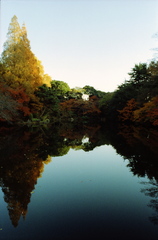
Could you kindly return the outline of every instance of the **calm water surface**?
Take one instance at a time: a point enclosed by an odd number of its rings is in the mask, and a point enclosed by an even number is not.
[[[155,209],[149,206],[153,198],[144,192],[156,186],[152,184],[147,177],[142,177],[134,176],[127,165],[130,161],[122,159],[124,158],[117,154],[115,149],[110,145],[103,145],[95,148],[93,151],[86,152],[82,150],[77,150],[70,149],[66,155],[57,157],[52,157],[51,162],[45,165],[42,177],[38,178],[34,191],[31,192],[31,198],[25,218],[21,217],[16,228],[13,226],[7,210],[7,204],[4,200],[4,194],[1,190],[0,199],[0,239],[70,239],[131,239],[154,240],[158,239],[158,225],[151,220],[155,213]]]

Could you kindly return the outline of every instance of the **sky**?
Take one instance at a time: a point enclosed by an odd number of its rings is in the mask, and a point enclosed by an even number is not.
[[[18,18],[18,22],[22,25],[25,22],[32,51],[41,62],[44,67],[45,73],[49,74],[54,80],[60,80],[66,82],[71,88],[78,87],[83,87],[86,85],[93,86],[95,89],[107,92],[116,90],[119,85],[129,78],[128,74],[135,65],[143,62],[150,62],[155,52],[150,50],[158,46],[158,40],[152,36],[158,32],[158,0],[1,0],[0,17],[0,52],[2,52],[11,19],[15,14]]]

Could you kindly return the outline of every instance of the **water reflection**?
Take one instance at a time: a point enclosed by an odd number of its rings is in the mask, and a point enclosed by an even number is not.
[[[153,224],[157,225],[158,223],[158,181],[156,179],[152,179],[148,182],[141,182],[144,186],[143,190],[142,188],[141,191],[141,192],[145,194],[145,195],[150,197],[151,199],[149,204],[148,205],[149,207],[153,209],[155,213],[151,216],[150,215],[149,219]]]
[[[158,161],[158,132],[154,129],[147,130],[147,129],[124,125],[119,127],[119,129],[108,127],[95,126],[83,127],[59,126],[54,126],[50,129],[34,129],[31,131],[27,129],[1,129],[0,136],[0,185],[4,194],[4,199],[7,204],[9,215],[13,226],[17,226],[21,216],[25,219],[28,209],[28,205],[30,201],[38,179],[41,175],[44,169],[44,164],[50,163],[50,156],[62,156],[68,153],[71,148],[77,150],[91,151],[98,146],[111,144],[116,150],[118,154],[128,161],[127,166],[133,174],[142,177],[146,176],[150,179],[148,183],[143,183],[145,188],[140,191],[152,198],[149,204],[155,211],[156,214],[149,219],[155,224],[158,224]]]

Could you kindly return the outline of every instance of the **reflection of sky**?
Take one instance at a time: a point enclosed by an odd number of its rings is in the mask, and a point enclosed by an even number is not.
[[[26,239],[36,239],[34,238],[43,239],[50,235],[55,239],[59,238],[60,239],[66,239],[65,236],[74,237],[70,239],[77,239],[75,234],[78,234],[79,238],[90,235],[94,236],[100,234],[107,236],[113,236],[113,239],[133,239],[136,233],[139,239],[150,239],[145,237],[158,232],[148,220],[151,211],[147,206],[150,199],[140,192],[140,182],[146,179],[134,177],[126,166],[127,162],[120,157],[111,146],[105,146],[98,147],[89,152],[70,150],[67,155],[60,157],[53,157],[52,162],[45,166],[45,170],[39,179],[29,205],[25,222],[19,222],[18,230],[18,234],[25,232]],[[120,238],[114,238],[117,236],[123,236]],[[14,232],[11,228],[10,232]]]
[[[93,152],[76,151],[71,150],[67,156],[53,158],[51,163],[45,167],[45,171],[42,178],[38,180],[38,184],[32,199],[33,203],[32,204],[38,205],[42,215],[46,218],[48,213],[51,220],[54,226],[58,228],[58,224],[65,229],[63,231],[69,232],[71,228],[66,230],[64,226],[68,228],[72,225],[72,232],[76,226],[75,222],[85,231],[83,224],[89,228],[92,223],[96,229],[100,227],[100,232],[104,231],[104,225],[107,225],[108,229],[112,229],[114,223],[117,224],[116,229],[118,232],[123,230],[117,230],[122,228],[121,224],[131,232],[136,228],[141,232],[148,223],[148,209],[146,213],[144,210],[148,202],[147,198],[142,199],[142,195],[140,192],[140,186],[138,183],[138,178],[133,176],[126,167],[126,164],[121,157],[117,155],[111,146],[104,146],[96,148]],[[142,226],[138,226],[138,221],[142,222]],[[40,194],[40,202],[37,201]],[[47,189],[43,184],[47,184]],[[34,210],[29,213],[32,215]],[[44,202],[44,208],[42,207]]]
[[[10,226],[12,228],[10,219],[9,218],[7,209],[7,205],[4,200],[4,195],[1,189],[0,190],[0,240],[1,238],[2,232],[4,229],[7,230],[7,227]]]

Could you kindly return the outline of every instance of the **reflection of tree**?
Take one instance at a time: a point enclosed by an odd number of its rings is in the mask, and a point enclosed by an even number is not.
[[[158,160],[157,162],[158,156],[158,133],[156,129],[148,129],[140,127],[123,125],[119,129],[119,133],[115,130],[112,132],[116,131],[115,134],[111,134],[111,143],[115,148],[117,152],[125,159],[127,159],[129,163],[127,165],[130,169],[133,174],[138,176],[143,177],[147,176],[150,181],[147,183],[142,183],[148,186],[140,191],[146,194],[152,198],[148,206],[154,209],[156,213],[148,219],[155,224],[158,224]]]
[[[47,129],[32,129],[31,131],[27,129],[14,130],[4,129],[5,131],[0,130],[0,185],[4,194],[4,199],[8,205],[8,209],[9,215],[13,225],[16,227],[21,216],[25,218],[30,200],[38,178],[40,177],[44,167],[44,163],[47,163],[48,155],[55,156],[61,156],[66,155],[70,148],[71,147],[75,149],[79,148],[88,151],[94,148],[99,145],[102,145],[103,141],[101,140],[98,127],[88,128],[80,128],[68,126],[58,127],[54,127]],[[89,140],[86,144],[82,142],[83,136],[87,136]]]
[[[14,226],[17,226],[19,220],[21,215],[25,217],[25,216],[27,212],[27,206],[30,201],[32,191],[33,191],[34,187],[37,182],[37,178],[41,176],[40,175],[43,170],[43,164],[42,160],[37,158],[37,156],[35,156],[31,155],[29,161],[28,161],[24,158],[19,159],[18,162],[16,162],[14,166],[8,164],[8,167],[3,170],[1,178],[2,179],[1,183],[2,189],[5,195],[5,200],[8,204],[8,209],[10,217]],[[14,160],[17,160],[14,158],[13,156]]]
[[[40,177],[48,156],[62,156],[68,153],[69,149],[72,148],[76,150],[81,149],[85,151],[92,151],[95,147],[107,144],[107,145],[111,144],[124,159],[128,159],[128,166],[133,173],[135,175],[143,177],[147,175],[149,179],[158,179],[158,161],[157,163],[158,154],[157,150],[158,144],[158,136],[156,130],[150,130],[150,132],[146,130],[130,126],[124,126],[118,130],[116,128],[108,126],[104,127],[98,126],[80,126],[69,123],[58,126],[53,126],[48,129],[29,129],[14,130],[4,129],[5,131],[0,130],[0,186],[1,186],[5,196],[4,198],[8,205],[8,209],[11,221],[16,227],[21,216],[25,217],[27,212],[28,204],[30,202],[31,196],[38,178]],[[157,208],[158,204],[156,198],[151,201],[152,207]]]
[[[31,135],[27,132],[19,132],[21,133],[15,132],[17,133],[1,135],[1,142],[3,147],[0,150],[1,155],[0,162],[1,167],[0,170],[0,185],[4,193],[4,200],[7,202],[8,206],[9,215],[13,225],[16,227],[21,216],[26,217],[28,203],[30,202],[31,194],[34,189],[35,185],[37,182],[37,178],[40,177],[42,171],[44,166],[43,160],[38,157],[37,150],[39,146],[38,140],[35,144],[34,140],[31,140]],[[5,140],[5,145],[4,143],[2,140]]]
[[[81,127],[67,128],[63,127],[60,131],[60,134],[65,138],[68,145],[72,148],[77,150],[78,149],[82,149],[85,151],[90,151],[94,149],[95,147],[107,144],[109,144],[109,142],[107,136],[107,129],[100,128],[102,127],[98,125],[94,126],[87,126]],[[86,138],[89,140],[86,142],[82,141]]]
[[[135,175],[142,177],[146,175],[151,179],[153,177],[158,178],[158,172],[154,170],[158,168],[158,164],[157,160],[158,156],[158,135],[156,130],[154,129],[146,129],[138,127],[128,126],[123,125],[119,130],[119,132],[116,131],[115,133],[111,134],[112,138],[111,139],[111,143],[115,148],[118,154],[120,154],[124,159],[128,159],[129,162],[127,166],[131,169],[131,172]]]
[[[149,217],[150,221],[156,225],[158,224],[158,181],[154,179],[152,179],[148,182],[143,182],[141,183],[145,185],[146,187],[146,185],[148,186],[140,191],[142,192],[147,196],[149,196],[153,199],[151,199],[149,204],[147,205],[150,207],[154,210],[155,210],[155,214],[153,216]]]

